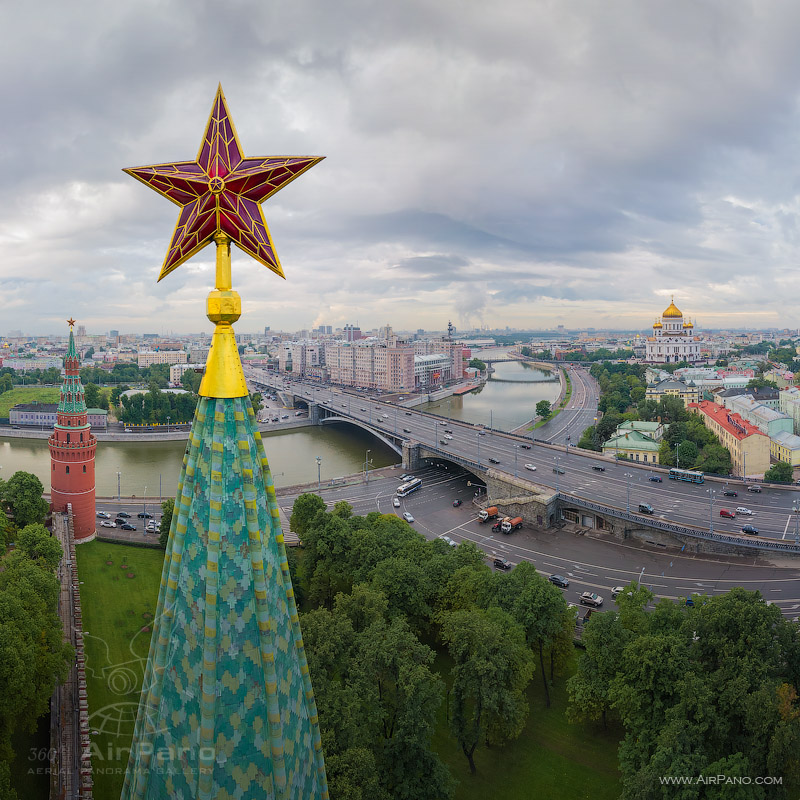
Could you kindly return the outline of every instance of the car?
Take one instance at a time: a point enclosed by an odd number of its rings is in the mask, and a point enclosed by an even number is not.
[[[144,512],[139,512],[137,515],[138,518],[147,519],[153,518],[152,517],[151,513],[146,512],[142,511]]]
[[[654,514],[654,509],[652,505],[648,503],[638,503],[638,509],[639,513],[647,514],[651,515]]]
[[[578,446],[573,443],[570,443],[569,446],[570,447],[574,448]]]
[[[751,524],[745,524],[741,529],[742,533],[750,535],[758,535],[759,531],[756,527]]]
[[[499,464],[500,462],[499,460],[492,457],[491,457],[488,459],[489,463],[495,464]]]
[[[362,407],[361,409],[360,407],[360,411],[362,412],[366,412],[367,410],[367,409]]]
[[[410,512],[405,512],[401,515],[405,521],[409,523],[414,523],[415,520],[413,516]]]
[[[281,419],[288,419],[289,417],[289,415],[287,414],[285,414],[281,416]]]
[[[532,464],[529,463],[524,465],[525,469],[531,471],[536,471],[536,466]]]
[[[554,467],[553,470],[554,473],[561,475],[565,474],[565,470],[562,468],[558,467]]]
[[[115,528],[117,527],[116,523],[105,519],[100,522],[100,526],[108,528]]]
[[[443,437],[447,440],[452,440],[453,438],[453,436],[449,434],[445,434],[445,437]]]
[[[127,519],[119,517],[118,517],[114,519],[114,521],[117,525],[121,525],[127,523]]]
[[[459,543],[451,538],[446,536],[441,536],[442,540],[446,541],[446,542],[450,547],[457,548]]]
[[[732,497],[738,497],[738,493],[734,490],[728,489],[726,489],[722,491],[723,496]]]
[[[415,476],[412,474],[404,474],[402,475],[401,476],[401,480],[405,482],[405,481],[409,481],[414,479]]]
[[[505,558],[498,557],[494,559],[494,566],[499,569],[506,570],[510,570],[512,567],[511,563]]]
[[[389,417],[389,415],[384,413],[382,416],[384,417],[382,418],[388,419]]]
[[[754,513],[749,508],[743,507],[737,507],[736,509],[736,513],[738,514],[750,516]]]
[[[347,406],[347,404],[343,403],[341,405],[342,408],[346,408]]]
[[[566,438],[567,442],[568,441],[571,439],[571,435],[567,435]]]
[[[411,430],[407,428],[403,428],[403,432],[406,433],[411,433]]]
[[[727,509],[720,509],[719,516],[726,518],[734,519],[736,516],[735,512],[733,512]]]
[[[129,531],[133,531],[137,530],[136,526],[129,523],[124,523],[120,525],[120,529],[123,530]]]
[[[127,512],[123,511],[118,511],[116,514],[117,517],[124,518],[130,518],[131,516],[132,515]]]
[[[747,491],[753,493],[761,493],[763,489],[759,486],[755,485],[747,487]]]
[[[484,436],[486,435],[486,431],[484,430],[479,430],[477,435]]]
[[[606,468],[603,466],[597,465],[593,465],[592,467],[593,471],[604,472]]]
[[[612,599],[616,599],[620,593],[621,594],[624,591],[625,587],[623,586],[616,586],[611,589],[611,593]]]
[[[457,499],[452,502],[453,507],[459,507],[462,505],[462,501],[461,499]]]
[[[96,513],[96,517],[100,519],[110,519],[111,517],[112,516],[108,513],[103,511],[99,511]]]
[[[413,415],[412,412],[405,412],[406,417],[407,416],[411,416]]]
[[[562,588],[568,588],[570,584],[568,579],[561,575],[557,574],[553,574],[549,576],[549,581],[553,584]]]
[[[503,520],[499,519],[492,525],[492,527],[491,531],[496,533],[501,531],[502,521]]]
[[[529,450],[531,449],[531,445],[529,444],[519,444],[520,448],[523,449]]]
[[[392,501],[392,504],[394,508],[399,508],[401,504],[401,502],[399,498],[398,497],[394,497]]]
[[[449,536],[445,535],[443,535],[439,536],[440,540],[449,545],[451,544],[452,540]]]
[[[657,475],[652,475],[648,477],[648,480],[652,482],[659,482],[659,483],[663,482],[662,477]]]
[[[583,605],[589,605],[595,607],[600,607],[603,603],[603,598],[596,593],[588,592],[583,592],[580,597],[580,603]]]
[[[441,445],[445,445],[445,447],[448,443],[448,440],[445,438],[439,440]]]
[[[453,432],[453,431],[449,429],[445,429],[444,432],[446,434],[452,434]]]

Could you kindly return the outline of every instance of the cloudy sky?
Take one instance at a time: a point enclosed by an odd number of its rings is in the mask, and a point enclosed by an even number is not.
[[[187,332],[208,329],[203,300],[213,281],[213,246],[156,284],[179,209],[121,172],[123,167],[195,158],[218,82],[222,84],[246,155],[324,155],[327,159],[264,204],[265,213],[287,280],[234,251],[234,286],[244,298],[240,331],[301,328],[319,324],[441,329],[450,317],[456,325],[646,327],[674,296],[680,308],[705,326],[800,326],[800,47],[800,5],[729,0],[594,2],[515,0],[370,0],[60,2],[2,3],[0,182],[0,331],[55,332],[71,314],[93,332]]]

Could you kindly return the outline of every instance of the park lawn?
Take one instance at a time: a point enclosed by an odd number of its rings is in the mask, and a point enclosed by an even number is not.
[[[43,403],[58,403],[60,399],[60,389],[56,387],[19,387],[0,394],[0,418],[8,418],[10,408],[17,404],[38,402]]]
[[[447,702],[442,703],[432,745],[458,782],[453,800],[516,800],[530,797],[537,798],[564,797],[573,800],[617,800],[621,790],[617,750],[623,731],[617,725],[604,732],[600,724],[570,724],[565,717],[567,696],[565,686],[568,674],[558,678],[551,690],[551,708],[547,710],[541,676],[537,667],[527,693],[530,711],[527,723],[519,738],[505,745],[486,748],[481,742],[475,751],[476,775],[470,774],[468,761],[450,733],[446,718]],[[449,674],[452,662],[446,652],[438,651],[434,666],[441,674],[448,688],[451,684]],[[574,658],[568,673],[572,674],[576,662]]]
[[[150,632],[141,629],[150,625],[156,609],[164,551],[95,541],[76,547],[84,627],[90,723],[90,729],[100,733],[91,737],[93,746],[94,796],[98,798],[118,798],[121,792],[149,648]]]

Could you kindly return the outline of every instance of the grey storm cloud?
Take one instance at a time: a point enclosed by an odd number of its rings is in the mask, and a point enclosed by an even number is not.
[[[557,322],[646,326],[673,291],[687,313],[717,324],[746,324],[741,311],[755,306],[775,324],[798,325],[800,238],[797,225],[800,185],[800,51],[796,45],[800,6],[785,1],[766,4],[735,0],[577,4],[508,0],[487,4],[401,0],[397,3],[249,0],[227,4],[205,0],[2,4],[0,20],[5,31],[0,123],[0,290],[4,297],[0,334],[18,328],[33,333],[59,330],[71,314],[92,330],[207,330],[202,301],[211,282],[213,254],[209,248],[156,285],[179,209],[121,173],[123,167],[194,158],[218,81],[223,85],[246,155],[321,154],[326,160],[269,200],[263,208],[288,280],[281,281],[240,254],[234,257],[234,281],[245,302],[240,330],[295,329],[315,323],[442,328],[447,322],[545,326]]]

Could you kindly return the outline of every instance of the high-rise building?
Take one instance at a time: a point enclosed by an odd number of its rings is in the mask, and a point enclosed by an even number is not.
[[[65,371],[54,430],[49,439],[49,446],[51,458],[51,506],[54,511],[65,512],[68,504],[72,505],[75,543],[90,541],[96,536],[95,470],[96,440],[88,423],[84,392],[79,373],[80,363],[71,326],[65,363]]]

